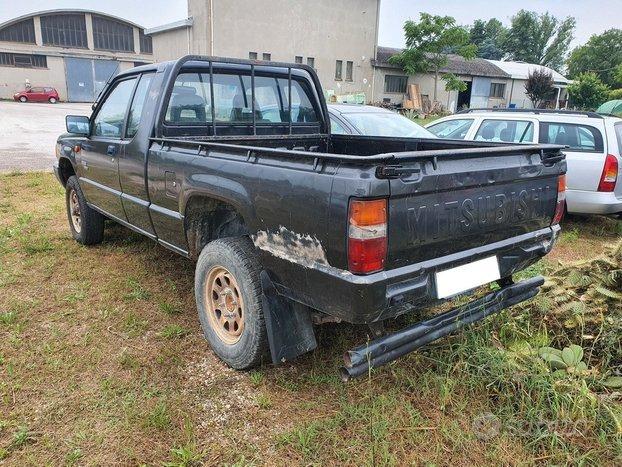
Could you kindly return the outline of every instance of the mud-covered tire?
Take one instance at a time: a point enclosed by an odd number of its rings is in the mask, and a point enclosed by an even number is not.
[[[195,295],[198,312],[204,335],[214,352],[226,363],[234,369],[249,369],[260,364],[268,349],[267,333],[262,310],[262,292],[260,280],[260,266],[251,240],[245,237],[220,239],[209,243],[202,251],[198,259],[195,272]],[[240,327],[234,328],[236,320],[241,321]]]
[[[66,184],[66,206],[69,226],[73,238],[78,242],[85,245],[94,245],[102,242],[104,233],[104,216],[88,206],[86,200],[80,187],[76,176],[70,176]]]

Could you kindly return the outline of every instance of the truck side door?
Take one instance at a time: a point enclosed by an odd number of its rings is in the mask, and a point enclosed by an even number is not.
[[[81,151],[77,154],[78,172],[81,187],[88,201],[93,205],[111,217],[119,220],[126,221],[126,217],[121,200],[121,189],[118,170],[118,159],[123,154],[125,142],[123,141],[127,111],[138,78],[134,76],[116,82],[100,104],[91,120],[91,133],[88,139],[81,144]]]
[[[148,121],[150,116],[154,113],[157,102],[158,93],[148,93],[155,74],[152,72],[141,75],[133,95],[128,114],[124,137],[127,142],[123,153],[119,158],[119,176],[122,192],[122,202],[128,223],[139,229],[146,235],[156,237],[149,214],[149,197],[145,177],[145,166],[150,144],[149,138],[152,126],[141,124],[143,120]]]

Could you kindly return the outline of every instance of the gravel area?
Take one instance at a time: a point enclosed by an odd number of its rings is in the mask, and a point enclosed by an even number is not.
[[[59,103],[55,104],[43,103],[21,103],[10,101],[0,101],[0,172],[23,171],[50,171],[55,158],[54,150],[56,139],[60,134],[65,132],[65,116],[69,114],[90,115],[90,104],[78,103]]]

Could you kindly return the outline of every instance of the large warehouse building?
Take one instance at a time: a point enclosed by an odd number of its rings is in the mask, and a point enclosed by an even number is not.
[[[58,90],[61,100],[92,102],[110,76],[139,64],[153,61],[152,41],[141,26],[116,17],[98,12],[72,9],[43,11],[16,18],[0,25],[0,98],[11,98],[15,92],[24,90],[28,86],[51,86]]]

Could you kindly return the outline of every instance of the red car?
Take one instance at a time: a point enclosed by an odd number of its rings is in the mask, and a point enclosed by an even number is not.
[[[49,87],[32,87],[31,89],[19,92],[14,94],[14,100],[19,101],[23,103],[28,102],[49,102],[53,104],[57,103],[59,100],[59,95],[56,89]]]

